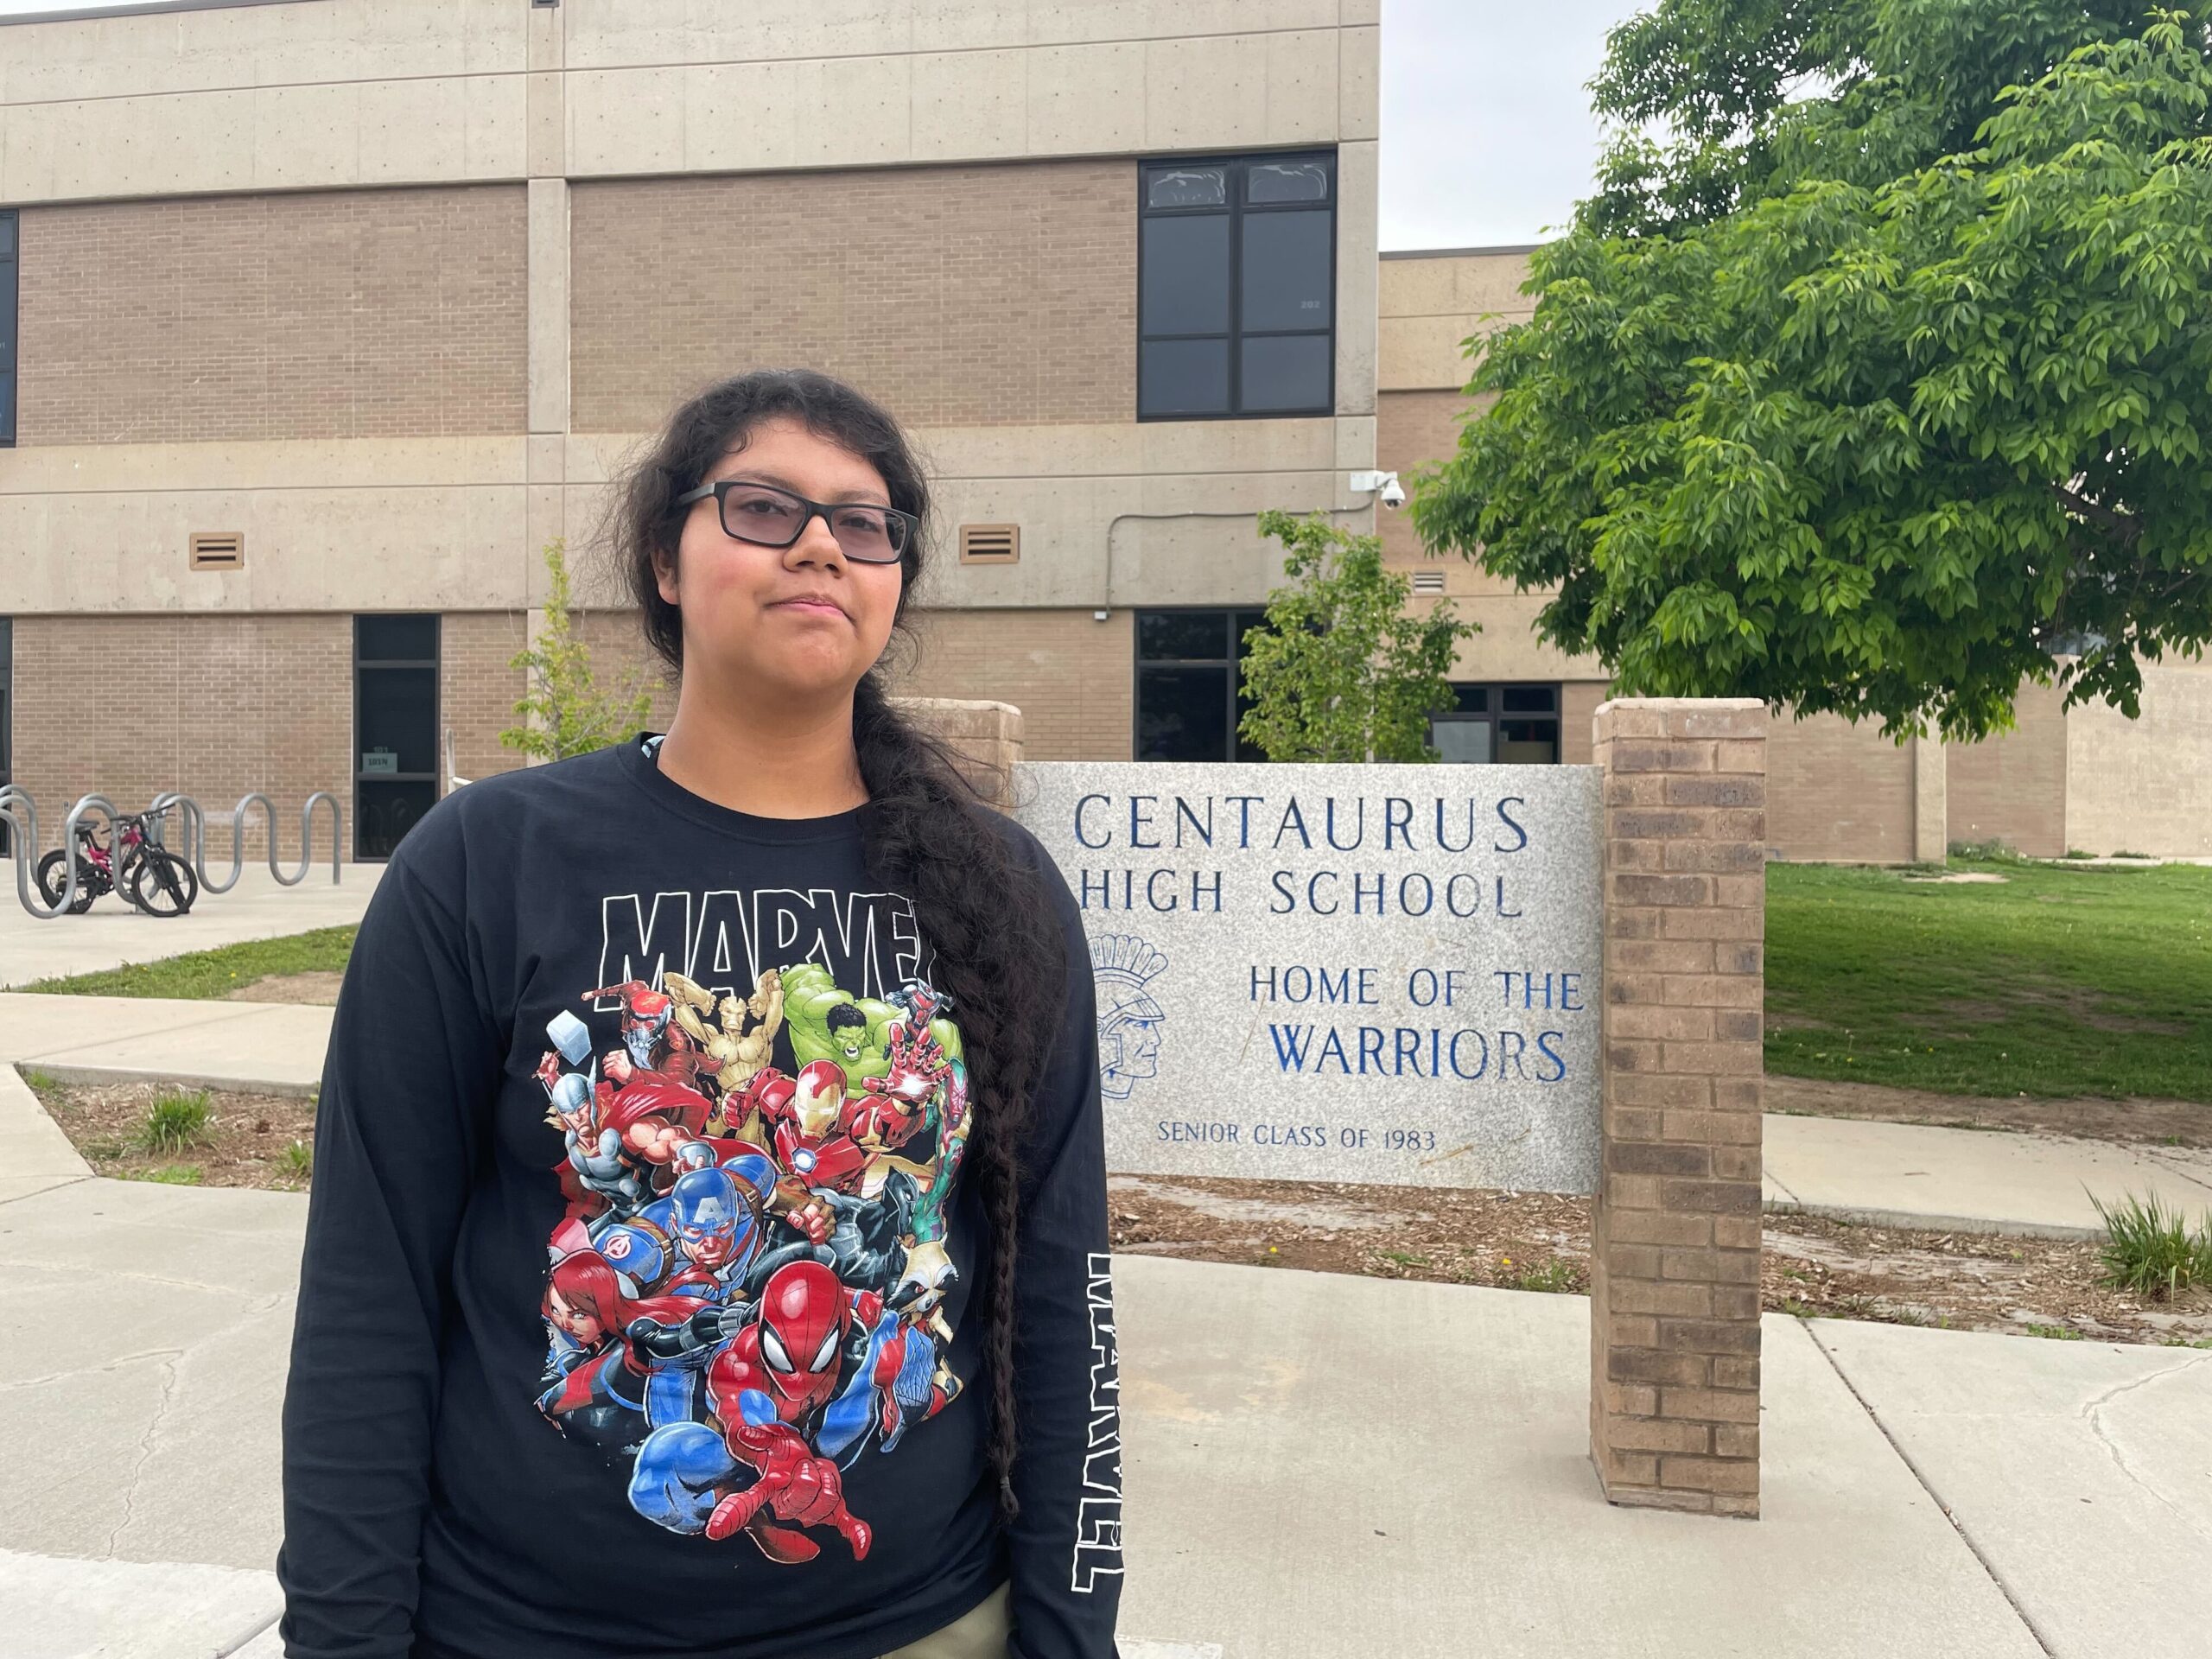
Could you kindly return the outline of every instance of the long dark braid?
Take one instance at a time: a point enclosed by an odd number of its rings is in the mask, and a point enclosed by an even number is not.
[[[855,696],[854,737],[860,771],[871,803],[862,819],[870,876],[909,895],[923,936],[936,953],[931,982],[951,999],[967,1063],[972,1121],[963,1166],[976,1184],[991,1232],[981,1301],[993,1399],[989,1451],[1001,1516],[1010,1522],[1018,1510],[1011,1480],[1017,1449],[1014,1372],[1016,1253],[1022,1161],[1031,1103],[1060,1020],[1066,988],[1065,948],[1038,875],[1020,859],[944,743],[905,718],[886,694],[880,665],[861,682]],[[685,511],[674,499],[694,486],[761,420],[789,416],[873,465],[884,480],[893,504],[923,521],[905,552],[899,628],[924,570],[930,525],[927,484],[905,435],[887,411],[839,380],[809,371],[763,369],[715,384],[680,406],[654,445],[629,467],[612,501],[606,539],[635,602],[648,645],[679,674],[683,658],[680,610],[659,595],[653,559],[674,565]]]

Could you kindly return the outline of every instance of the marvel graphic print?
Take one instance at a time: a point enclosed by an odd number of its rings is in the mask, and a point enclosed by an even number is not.
[[[947,1360],[952,1333],[943,1307],[956,1275],[946,1249],[951,1193],[970,1128],[961,1035],[946,1000],[921,976],[885,983],[866,918],[859,951],[826,948],[753,974],[750,984],[709,985],[654,960],[652,976],[579,988],[575,1006],[551,1019],[538,1075],[566,1151],[556,1167],[568,1202],[553,1236],[543,1308],[550,1342],[537,1407],[554,1429],[604,1454],[626,1478],[626,1500],[640,1516],[673,1532],[718,1541],[743,1537],[772,1561],[805,1562],[830,1547],[865,1559],[873,1530],[847,1503],[842,1475],[863,1454],[889,1452],[962,1391]],[[911,906],[893,894],[851,894],[842,906],[902,912],[887,933],[912,941]],[[723,964],[756,960],[750,946],[715,953]],[[628,972],[639,959],[619,949],[610,954]],[[917,963],[918,949],[893,956],[900,967]]]

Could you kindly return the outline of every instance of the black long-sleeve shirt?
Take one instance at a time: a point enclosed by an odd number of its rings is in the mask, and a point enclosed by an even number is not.
[[[708,803],[661,774],[648,743],[632,740],[588,756],[482,780],[440,804],[406,836],[366,911],[342,988],[324,1071],[284,1430],[283,1641],[289,1659],[871,1659],[953,1621],[1007,1580],[1019,1659],[1106,1659],[1121,1583],[1118,1415],[1091,973],[1078,915],[1048,856],[1013,823],[1003,833],[1042,879],[1067,946],[1065,1016],[1033,1108],[1018,1243],[1016,1523],[1001,1525],[986,1452],[991,1396],[976,1295],[995,1241],[964,1161],[975,1090],[910,902],[867,876],[860,810],[811,820],[760,819]]]

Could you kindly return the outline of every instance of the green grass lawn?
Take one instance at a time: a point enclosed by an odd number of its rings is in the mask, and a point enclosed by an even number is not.
[[[1974,1095],[2148,1096],[2212,1102],[2212,868],[2173,865],[2153,868],[2063,867],[2011,861],[1951,866],[2005,876],[2003,885],[1912,882],[1899,870],[1788,864],[1768,866],[1766,1060],[1770,1072]]]
[[[358,929],[346,925],[285,937],[248,942],[94,973],[37,981],[15,988],[29,992],[193,999],[217,999],[266,977],[313,971],[343,971]]]

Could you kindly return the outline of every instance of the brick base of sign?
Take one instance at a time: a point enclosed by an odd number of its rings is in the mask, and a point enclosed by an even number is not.
[[[1015,766],[1023,759],[1024,719],[1020,710],[1001,702],[900,696],[891,700],[909,719],[946,745],[963,774],[984,801],[1004,810],[1013,805],[1012,780]]]
[[[1603,772],[1605,931],[1601,1181],[1593,1211],[1592,1452],[1606,1497],[1616,1503],[1753,1517],[1759,1504],[1761,1149],[1766,708],[1758,700],[1617,699],[1596,710],[1593,759]]]

